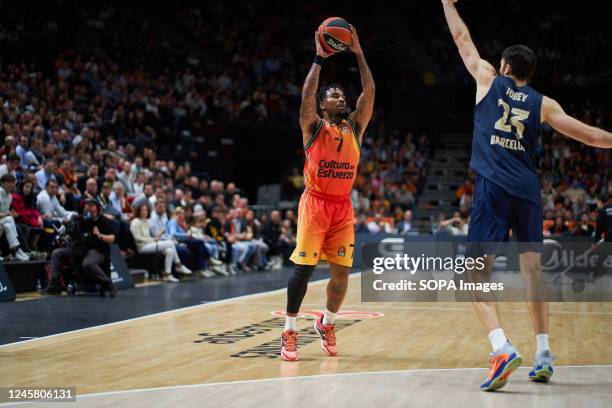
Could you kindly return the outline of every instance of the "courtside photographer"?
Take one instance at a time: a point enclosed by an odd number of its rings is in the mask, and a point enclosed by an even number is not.
[[[93,199],[89,199],[84,202],[84,212],[82,216],[73,217],[66,230],[66,236],[62,240],[63,246],[52,251],[51,260],[51,279],[46,291],[49,294],[61,294],[62,288],[60,277],[64,268],[71,267],[80,272],[82,280],[88,280],[100,285],[99,294],[103,297],[108,291],[111,297],[116,297],[117,290],[110,277],[110,247],[115,241],[114,231],[110,220],[101,214],[101,206],[99,202]]]

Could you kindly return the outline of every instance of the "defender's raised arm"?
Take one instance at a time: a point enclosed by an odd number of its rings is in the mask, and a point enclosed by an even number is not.
[[[442,2],[447,23],[454,41],[457,47],[464,64],[477,83],[485,85],[493,80],[496,75],[495,69],[486,61],[481,58],[473,42],[468,29],[466,25],[459,15],[454,3],[458,0],[442,0]]]
[[[556,130],[560,133],[569,137],[577,140],[588,145],[603,148],[612,148],[612,133],[606,131],[596,127],[590,126],[566,114],[560,104],[553,99],[544,96],[542,103],[541,118],[542,122],[547,122]]]

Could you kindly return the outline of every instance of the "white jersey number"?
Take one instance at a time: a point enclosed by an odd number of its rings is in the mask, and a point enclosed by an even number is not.
[[[530,112],[522,109],[514,108],[510,109],[510,106],[501,99],[498,99],[498,106],[502,106],[503,110],[502,117],[496,121],[494,128],[504,132],[511,133],[513,125],[516,129],[517,140],[521,140],[523,138],[524,126],[525,125],[521,122],[525,120],[529,117]],[[510,123],[508,123],[508,117],[510,113],[514,116],[510,116]]]

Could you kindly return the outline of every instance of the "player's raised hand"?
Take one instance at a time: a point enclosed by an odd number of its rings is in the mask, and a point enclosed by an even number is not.
[[[316,55],[321,56],[319,57],[326,58],[333,54],[331,54],[325,51],[320,43],[319,38],[318,31],[315,31],[315,35],[314,40],[315,38]]]
[[[350,45],[349,46],[350,49],[353,53],[358,54],[363,53],[359,40],[356,30],[353,25],[349,25],[352,33],[352,40]]]
[[[459,0],[441,0],[443,4],[453,4],[457,2]]]

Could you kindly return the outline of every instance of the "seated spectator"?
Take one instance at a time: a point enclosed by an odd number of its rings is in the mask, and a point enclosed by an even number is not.
[[[15,154],[10,154],[7,158],[5,163],[0,166],[0,177],[6,174],[11,174],[17,179],[18,175],[17,170],[19,167],[19,157]]]
[[[16,214],[15,220],[22,234],[27,247],[29,246],[38,250],[38,241],[42,232],[43,222],[42,217],[36,206],[36,200],[33,192],[34,184],[30,181],[26,180],[19,184],[18,191],[12,193],[12,200],[11,207]]]
[[[374,234],[379,233],[392,233],[393,229],[389,223],[383,219],[382,213],[376,213],[373,220],[367,224],[367,228],[369,232]]]
[[[580,222],[576,222],[571,232],[571,236],[582,236],[591,238],[595,231],[594,225],[590,222],[588,214],[584,213],[580,217]]]
[[[210,255],[203,241],[190,238],[188,232],[189,228],[185,218],[185,210],[181,207],[177,207],[174,212],[172,219],[168,220],[167,228],[168,234],[173,238],[178,241],[180,245],[186,246],[190,251],[195,260],[195,264],[201,275],[206,277],[208,269],[208,260],[210,259]]]
[[[77,186],[77,178],[73,170],[73,164],[71,160],[66,157],[62,162],[61,167],[57,170],[57,174],[61,179],[62,185],[67,201],[67,206],[70,209],[77,209],[80,199],[81,193]]]
[[[367,217],[365,214],[361,214],[357,219],[355,227],[355,232],[358,233],[369,233],[369,231],[367,227]]]
[[[209,262],[212,264],[211,271],[224,275],[228,274],[224,271],[220,272],[218,267],[224,263],[219,260],[219,251],[218,247],[213,239],[205,234],[205,230],[208,220],[204,212],[196,216],[195,220],[189,229],[189,236],[194,239],[198,239],[203,241],[210,254]],[[156,204],[156,208],[159,202],[159,200]]]
[[[241,218],[242,210],[240,209],[232,209],[229,214],[224,229],[229,232],[227,234],[228,239],[232,244],[232,248],[234,252],[232,255],[234,261],[233,265],[238,267],[245,272],[250,272],[251,268],[247,265],[255,251],[255,246],[251,244],[252,235],[247,231],[246,222],[242,216]]]
[[[293,248],[286,240],[281,239],[282,231],[282,222],[280,216],[280,212],[275,210],[270,213],[270,220],[266,223],[262,229],[261,234],[264,241],[269,248],[269,256],[280,255],[282,258],[282,263],[285,264],[289,261]]]
[[[412,220],[412,211],[410,210],[406,210],[404,214],[404,220],[403,220],[398,224],[397,229],[397,233],[403,235],[408,233],[409,232],[413,229]]]
[[[136,196],[143,194],[144,190],[144,186],[146,185],[147,181],[147,177],[145,173],[143,172],[139,172],[136,176],[135,182],[133,184],[133,195]]]
[[[467,235],[468,233],[469,221],[467,217],[461,215],[461,213],[457,211],[454,214],[452,218],[439,222],[439,228],[445,228],[453,235]]]
[[[290,255],[296,247],[296,236],[291,224],[290,220],[284,219],[281,225],[281,233],[280,238],[281,244],[288,252]],[[285,259],[284,266],[291,266],[292,263],[288,260]]]
[[[134,217],[130,225],[130,229],[135,240],[139,254],[151,254],[164,253],[164,273],[168,282],[180,282],[177,278],[172,275],[172,269],[173,263],[178,270],[176,271],[183,274],[192,274],[191,270],[182,264],[177,253],[174,240],[162,240],[163,230],[154,236],[150,234],[149,221],[149,208],[146,204],[142,204],[134,210]]]
[[[45,189],[40,192],[37,197],[37,207],[43,218],[43,226],[48,227],[53,226],[58,227],[63,223],[67,223],[70,219],[76,213],[68,211],[60,204],[57,198],[58,182],[54,179],[49,179],[46,184]]]
[[[97,201],[98,189],[97,182],[95,178],[88,178],[85,183],[85,189],[82,195],[81,200],[79,207],[81,209],[82,209],[84,205],[84,201],[88,199],[96,199]]]
[[[45,190],[48,180],[56,180],[57,182],[57,178],[55,175],[55,163],[53,159],[49,159],[44,162],[44,167],[36,172],[37,186],[40,191]]]
[[[4,140],[4,145],[0,147],[0,157],[2,161],[7,161],[8,157],[13,155],[19,157],[16,153],[16,141],[13,135],[7,135]],[[17,169],[19,166],[19,159],[16,167]],[[2,175],[4,174],[0,174],[0,176]]]
[[[15,186],[16,178],[10,174],[5,174],[0,179],[0,236],[5,234],[9,246],[10,256],[20,261],[28,261],[30,258],[21,248],[19,243],[17,230],[15,222],[10,210],[12,199],[12,195],[11,194]]]
[[[267,267],[268,261],[267,256],[269,249],[268,245],[263,240],[261,236],[261,222],[255,217],[255,213],[251,210],[248,210],[245,217],[247,230],[252,237],[252,241],[251,241],[255,248],[255,252],[253,258],[253,265],[259,270],[263,270]]]
[[[134,179],[132,173],[131,174],[132,164],[126,160],[123,164],[122,171],[118,173],[117,178],[124,186],[127,194],[130,195],[135,193],[134,186]]]
[[[126,193],[125,187],[121,181],[117,181],[113,183],[113,189],[109,197],[110,204],[120,215],[123,220],[128,220],[131,212],[131,208],[127,198]]]
[[[549,228],[549,233],[552,235],[568,235],[568,228],[565,222],[561,216],[557,216],[555,219],[555,223]]]
[[[235,274],[236,272],[232,265],[232,243],[228,240],[224,228],[225,218],[222,208],[216,207],[212,211],[213,217],[207,221],[205,230],[205,234],[211,237],[215,242],[219,251],[219,259],[225,263],[227,273]]]
[[[467,205],[471,207],[474,190],[473,185],[471,179],[467,178],[464,183],[464,184],[457,189],[455,195],[460,205]]]

